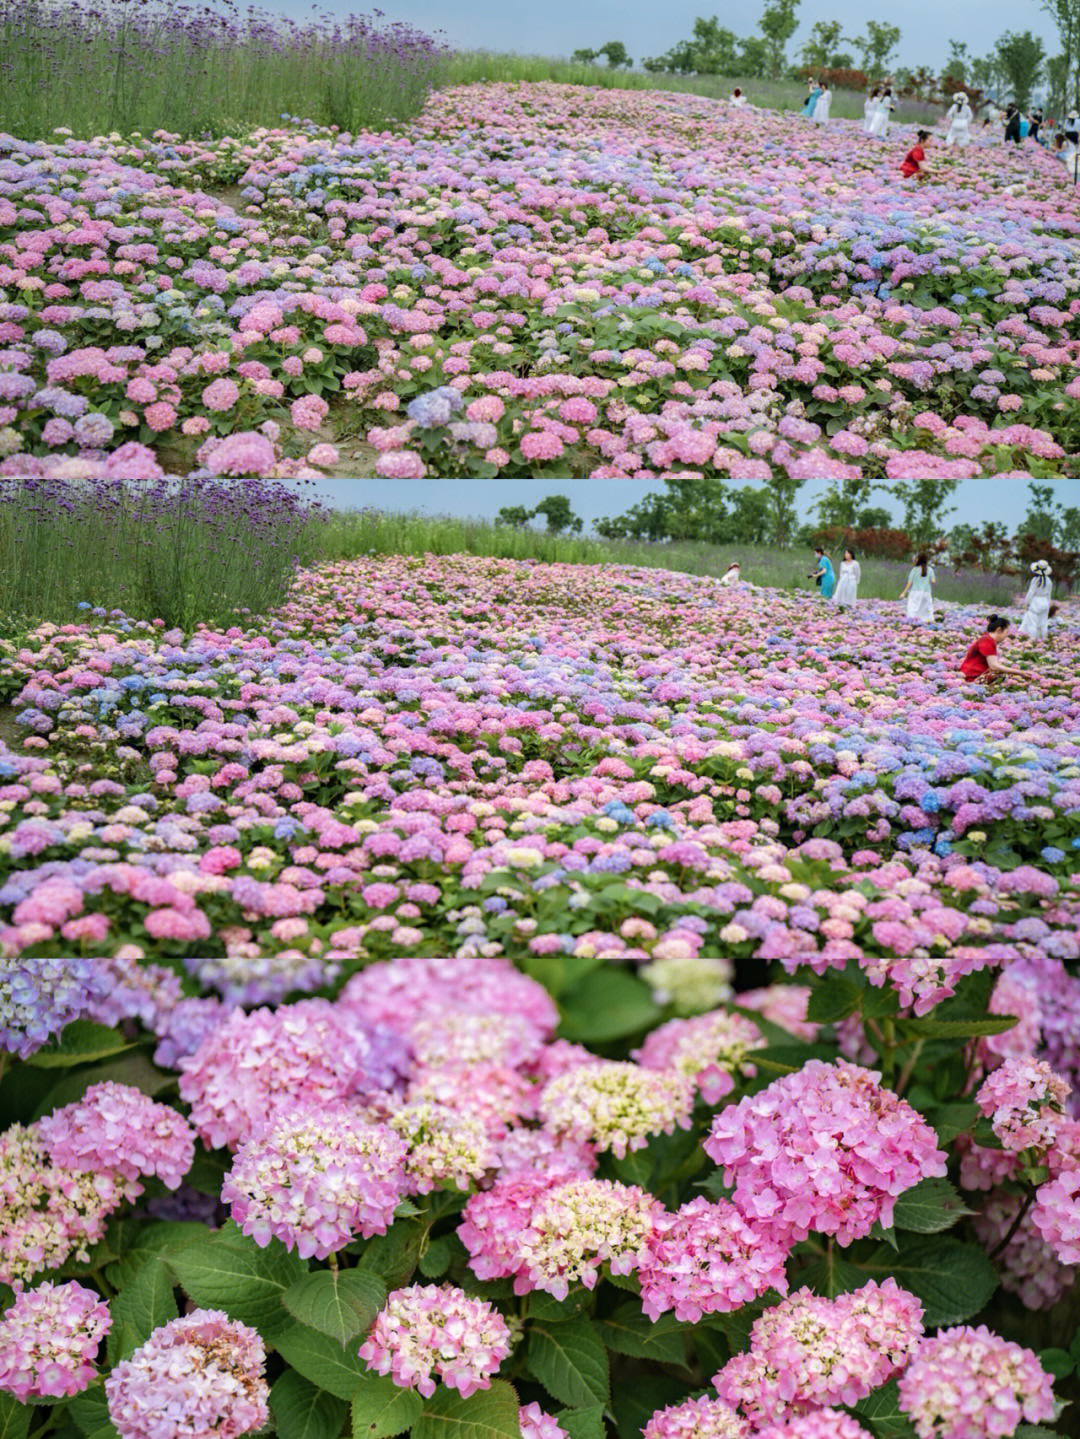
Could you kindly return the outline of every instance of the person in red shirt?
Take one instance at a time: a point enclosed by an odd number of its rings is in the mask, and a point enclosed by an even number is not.
[[[1019,679],[1031,678],[1022,671],[1005,664],[998,655],[998,646],[1005,639],[1010,621],[993,613],[989,618],[986,632],[971,645],[960,667],[960,673],[967,682],[993,684],[1005,676],[1012,676]]]
[[[921,128],[917,133],[916,143],[905,157],[901,167],[901,173],[904,178],[909,178],[916,176],[921,179],[926,179],[926,172],[921,169],[921,164],[925,158],[924,143],[929,137],[929,131]]]

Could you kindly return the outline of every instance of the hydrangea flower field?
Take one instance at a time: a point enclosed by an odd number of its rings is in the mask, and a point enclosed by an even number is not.
[[[1080,1351],[1073,1284],[1080,1257],[1080,784],[1074,632],[1062,630],[1031,693],[963,691],[955,667],[981,615],[948,605],[936,630],[906,623],[883,601],[841,615],[821,600],[658,571],[465,558],[343,561],[299,574],[288,604],[245,627],[183,631],[100,611],[1,645],[0,695],[13,696],[22,735],[0,753],[0,1411],[4,1439],[207,1439],[257,1433],[290,1439],[965,1439],[1043,1439],[1067,1429]]]
[[[1080,205],[1062,166],[1038,146],[1004,147],[979,135],[965,151],[931,146],[928,183],[901,182],[898,169],[910,132],[880,144],[847,120],[823,127],[771,112],[738,112],[697,95],[490,83],[436,92],[417,121],[398,132],[346,134],[283,115],[280,125],[209,142],[167,134],[36,143],[0,135],[0,474],[154,477],[162,473],[453,475],[828,477],[1068,476],[1080,473],[1076,317],[1080,310]]]

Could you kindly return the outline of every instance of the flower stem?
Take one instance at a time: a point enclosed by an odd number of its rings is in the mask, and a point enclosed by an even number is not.
[[[1004,1237],[996,1247],[989,1253],[989,1258],[993,1260],[1004,1251],[1018,1230],[1023,1220],[1035,1200],[1035,1192],[1032,1188],[1025,1197],[1012,1223]]]

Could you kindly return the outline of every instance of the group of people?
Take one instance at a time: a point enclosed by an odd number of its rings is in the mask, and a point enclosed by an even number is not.
[[[1011,621],[994,613],[989,620],[987,630],[969,648],[960,666],[960,673],[966,681],[993,684],[1006,677],[1029,680],[1031,676],[1003,662],[998,655],[998,646],[1006,637]],[[822,546],[814,549],[816,567],[808,577],[814,580],[822,597],[842,608],[854,609],[862,571],[851,546],[844,549],[838,577],[831,560]],[[1020,633],[1031,639],[1048,639],[1048,622],[1059,610],[1052,600],[1052,572],[1048,561],[1038,560],[1031,565],[1031,579],[1025,601],[1025,611],[1018,627]],[[933,624],[935,620],[933,593],[936,575],[926,551],[914,555],[914,562],[899,598],[907,601],[908,619]],[[739,561],[733,561],[719,583],[721,587],[729,588],[742,583]]]

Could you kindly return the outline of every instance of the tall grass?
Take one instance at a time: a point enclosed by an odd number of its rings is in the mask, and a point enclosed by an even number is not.
[[[760,586],[789,590],[812,590],[813,552],[731,544],[720,546],[689,542],[608,541],[494,524],[486,520],[364,510],[333,513],[315,535],[321,559],[335,560],[370,554],[438,555],[461,554],[586,565],[621,564],[720,577],[737,558],[743,579]],[[954,571],[938,565],[936,593],[944,601],[969,604],[1009,605],[1020,586],[1017,579],[970,570]],[[860,593],[865,598],[896,599],[904,585],[910,566],[888,560],[862,558]]]
[[[805,81],[709,75],[687,76],[615,69],[558,58],[476,51],[452,53],[440,67],[439,85],[454,85],[484,82],[520,83],[544,81],[597,88],[686,93],[727,100],[736,86],[740,87],[752,105],[773,110],[800,110],[808,94]],[[914,100],[900,100],[894,118],[897,123],[935,122],[942,113],[942,106]],[[848,119],[862,119],[864,98],[863,92],[834,91],[831,114]]]
[[[57,0],[0,0],[0,130],[25,140],[50,139],[58,126],[83,139],[112,132],[151,134],[160,128],[188,137],[205,134],[213,137],[279,122],[283,114],[351,131],[378,130],[414,117],[423,106],[448,52],[439,41],[403,23],[386,24],[361,14],[340,18],[318,15],[299,23],[225,0],[102,0],[94,4]]]
[[[323,513],[271,481],[188,481],[170,482],[0,480],[0,633],[15,634],[36,621],[70,622],[78,618],[80,606],[123,611],[134,619],[162,619],[167,625],[191,629],[201,621],[221,625],[235,624],[237,610],[262,613],[284,602],[298,565],[310,562],[317,554],[317,532]]]

